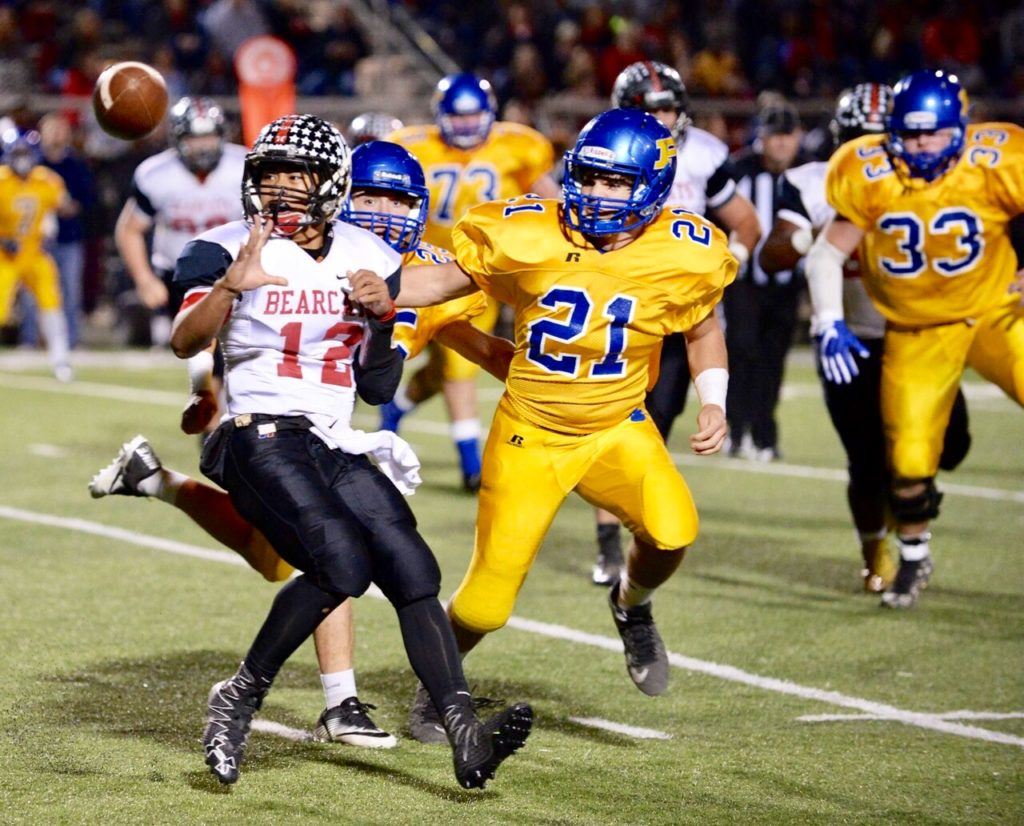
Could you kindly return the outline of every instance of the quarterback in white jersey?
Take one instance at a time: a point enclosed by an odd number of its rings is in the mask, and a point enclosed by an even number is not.
[[[881,415],[880,382],[885,321],[868,296],[861,277],[861,264],[855,255],[846,262],[843,274],[843,307],[846,324],[864,344],[868,355],[861,360],[859,373],[848,385],[822,381],[828,413],[847,453],[849,480],[847,499],[861,545],[863,588],[870,593],[884,592],[897,572],[887,545],[887,497],[889,482]],[[836,215],[826,196],[827,162],[811,162],[784,172],[779,182],[774,226],[760,253],[759,263],[766,273],[792,269],[809,250],[814,237]],[[837,146],[861,135],[884,132],[884,117],[891,103],[892,89],[879,83],[865,83],[843,92],[838,99],[835,115],[829,127]],[[963,393],[959,392],[946,432],[941,467],[952,470],[964,457],[970,444],[967,411]]]
[[[203,447],[202,471],[227,491],[238,514],[259,530],[286,562],[303,573],[285,583],[237,673],[211,687],[203,741],[206,763],[222,783],[236,783],[254,715],[283,664],[338,606],[377,584],[396,610],[409,662],[439,711],[453,752],[456,778],[464,788],[482,788],[501,762],[523,746],[532,726],[532,709],[517,703],[484,723],[477,718],[451,629],[439,600],[440,570],[404,498],[418,481],[418,460],[397,434],[353,431],[349,422],[355,394],[374,405],[391,399],[401,377],[402,355],[391,345],[401,260],[393,250],[368,230],[334,222],[351,188],[351,162],[348,147],[337,128],[315,116],[291,114],[265,126],[246,159],[242,191],[247,220],[213,230],[190,244],[179,260],[175,275],[189,299],[175,320],[171,343],[177,356],[191,357],[219,335],[225,351],[229,414]],[[344,300],[351,287],[362,296],[359,307]],[[386,281],[366,270],[393,274]]]

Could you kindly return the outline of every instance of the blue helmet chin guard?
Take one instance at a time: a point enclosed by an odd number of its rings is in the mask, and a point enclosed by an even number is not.
[[[487,139],[497,113],[497,103],[490,82],[471,73],[461,73],[444,77],[437,85],[433,100],[433,112],[443,139],[447,144],[462,149],[473,148]],[[460,115],[479,115],[475,122],[467,125],[457,124],[452,118]]]
[[[397,144],[381,141],[371,141],[358,146],[352,153],[352,186],[350,196],[345,202],[340,215],[341,220],[374,232],[399,253],[406,253],[417,249],[424,231],[429,209],[429,195],[421,165],[409,151]],[[407,217],[376,211],[355,209],[352,200],[352,194],[359,190],[371,190],[395,194],[414,199],[414,204]]]
[[[905,76],[895,85],[892,108],[886,122],[888,151],[894,159],[903,163],[911,176],[931,182],[941,175],[959,158],[964,146],[968,104],[966,93],[955,76],[942,71],[922,70]],[[904,142],[907,135],[917,132],[930,132],[947,128],[953,129],[950,145],[938,152],[908,152]]]
[[[34,167],[42,163],[42,156],[40,146],[40,135],[36,130],[22,131],[12,127],[2,135],[2,155],[0,161],[11,168],[19,178],[26,178]]]
[[[671,132],[652,115],[637,109],[613,109],[596,116],[582,130],[574,147],[565,153],[565,174],[563,184],[566,226],[588,235],[608,235],[642,227],[657,217],[670,191],[676,172],[676,144]],[[583,194],[583,182],[587,173],[597,171],[624,175],[632,178],[632,188],[628,198],[620,199]]]

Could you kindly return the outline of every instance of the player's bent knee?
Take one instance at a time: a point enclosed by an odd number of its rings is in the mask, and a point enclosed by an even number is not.
[[[643,508],[642,524],[636,532],[637,536],[659,550],[672,551],[687,547],[695,541],[699,530],[699,518],[691,495],[681,476],[675,471],[670,474],[648,474],[643,481]]]
[[[943,494],[936,489],[933,477],[920,480],[924,485],[924,490],[910,496],[898,495],[894,489],[890,494],[890,508],[894,518],[900,523],[915,523],[929,521],[938,517]]]
[[[486,634],[500,629],[507,623],[512,613],[514,600],[509,600],[491,597],[490,599],[474,599],[472,592],[460,587],[452,599],[449,609],[451,616],[456,623],[467,630],[479,634]]]

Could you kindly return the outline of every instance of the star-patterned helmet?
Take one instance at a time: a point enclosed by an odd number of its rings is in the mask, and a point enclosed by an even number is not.
[[[289,115],[277,119],[263,128],[245,159],[242,183],[242,197],[245,214],[251,220],[260,215],[273,218],[277,234],[289,236],[308,226],[329,222],[336,218],[348,196],[351,183],[351,160],[349,148],[339,130],[323,119],[310,115]],[[300,171],[308,178],[305,186],[263,185],[262,180],[269,172]]]

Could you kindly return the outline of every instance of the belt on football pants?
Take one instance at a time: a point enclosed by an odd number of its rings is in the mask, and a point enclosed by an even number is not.
[[[243,414],[233,418],[233,423],[236,429],[244,428],[254,425],[261,425],[274,424],[276,431],[303,430],[308,431],[314,426],[305,415],[287,416],[278,416],[267,414]]]

